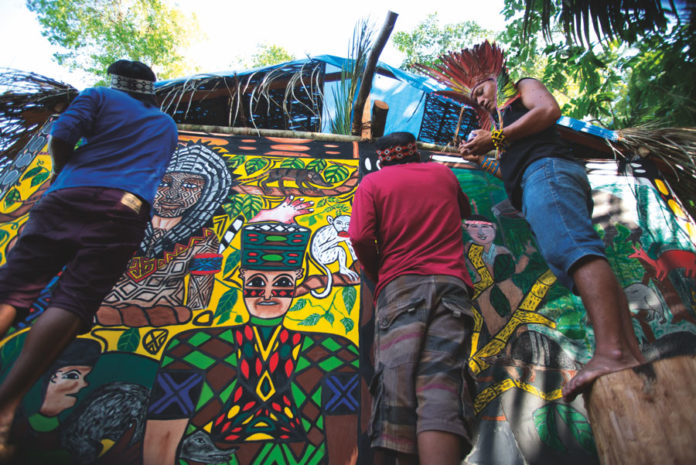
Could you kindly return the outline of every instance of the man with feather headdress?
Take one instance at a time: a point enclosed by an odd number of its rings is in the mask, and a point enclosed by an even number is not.
[[[478,110],[481,129],[473,131],[474,138],[460,144],[459,150],[464,159],[477,162],[485,170],[501,178],[513,206],[522,211],[536,237],[540,251],[559,281],[581,297],[594,328],[597,343],[594,355],[579,373],[563,387],[563,396],[569,402],[600,376],[645,362],[634,334],[625,295],[606,258],[603,244],[593,227],[591,219],[593,205],[590,186],[583,164],[574,158],[571,149],[562,142],[554,124],[561,115],[558,103],[542,83],[532,78],[523,78],[513,84],[508,75],[502,50],[497,45],[487,42],[440,57],[441,63],[433,67],[417,66],[423,71],[454,90],[440,93],[464,102]],[[487,158],[485,154],[495,149],[496,159]]]

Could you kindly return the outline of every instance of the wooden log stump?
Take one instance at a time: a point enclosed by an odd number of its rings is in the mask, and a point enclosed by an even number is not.
[[[649,363],[632,369],[628,369],[602,376],[596,380],[591,390],[584,394],[585,400],[597,447],[601,465],[651,465],[655,464],[696,465],[696,356],[679,356]]]
[[[389,110],[389,106],[386,102],[379,100],[375,100],[373,104],[372,111],[372,138],[378,138],[383,136],[386,124],[387,115]]]

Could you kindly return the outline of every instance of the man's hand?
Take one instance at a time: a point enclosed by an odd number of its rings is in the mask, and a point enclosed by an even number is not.
[[[484,155],[495,148],[492,140],[490,131],[480,129],[472,131],[475,137],[467,142],[460,143],[459,148],[459,152],[465,160],[480,163],[484,157]]]

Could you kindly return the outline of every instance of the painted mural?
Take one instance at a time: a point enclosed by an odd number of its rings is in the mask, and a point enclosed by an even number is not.
[[[22,463],[91,464],[375,464],[366,434],[370,403],[372,317],[371,284],[364,281],[347,235],[352,197],[361,176],[376,168],[370,144],[218,135],[182,131],[177,150],[159,186],[146,236],[124,273],[98,310],[92,330],[69,346],[25,397],[14,428]],[[592,433],[581,397],[568,405],[561,400],[560,387],[590,358],[594,337],[580,300],[557,282],[541,258],[525,219],[508,203],[500,181],[468,165],[434,153],[434,159],[451,166],[472,203],[473,222],[462,222],[462,236],[478,308],[469,366],[477,381],[475,408],[479,424],[476,444],[466,460],[471,464],[517,464],[598,463]],[[635,330],[649,359],[661,358],[696,349],[696,230],[648,162],[627,164],[628,174],[619,174],[613,161],[587,163],[595,201],[595,223],[629,299]],[[45,127],[0,175],[0,258],[3,263],[31,208],[45,190],[51,161],[45,150],[47,131]],[[18,353],[29,328],[50,299],[51,284],[0,347],[0,377]]]

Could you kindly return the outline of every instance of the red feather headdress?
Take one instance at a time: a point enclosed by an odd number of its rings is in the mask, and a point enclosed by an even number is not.
[[[508,76],[503,50],[494,43],[486,41],[471,48],[453,52],[440,56],[437,63],[433,67],[415,63],[415,68],[451,88],[451,91],[440,91],[436,93],[464,103],[477,109],[482,128],[490,129],[492,122],[491,118],[487,111],[477,105],[476,101],[472,98],[471,93],[476,86],[486,80],[491,79],[495,80],[497,84],[497,97],[498,109],[502,108],[518,96],[518,91]]]

